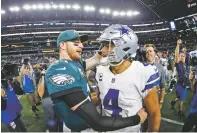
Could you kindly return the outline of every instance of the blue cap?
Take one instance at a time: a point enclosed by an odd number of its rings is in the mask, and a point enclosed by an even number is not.
[[[79,38],[81,40],[83,40],[83,42],[88,40],[88,39],[87,35],[84,35],[80,36],[79,33],[78,33],[74,30],[68,30],[61,32],[58,37],[57,40],[57,47],[59,47],[61,41],[62,42],[71,41],[71,40]]]

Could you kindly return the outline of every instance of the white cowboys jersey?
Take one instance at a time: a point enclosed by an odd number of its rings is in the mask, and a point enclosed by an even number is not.
[[[197,50],[193,51],[190,52],[190,57],[192,58],[193,57],[197,57]]]
[[[168,60],[165,58],[161,58],[161,64],[163,67],[165,71],[166,74],[168,70],[168,68],[167,70]]]
[[[119,116],[126,117],[136,115],[136,114],[143,106],[143,100],[147,95],[151,88],[155,87],[159,82],[159,74],[157,69],[156,66],[149,65],[147,64],[143,64],[137,61],[133,61],[130,67],[123,72],[115,75],[110,71],[109,66],[99,66],[97,67],[96,78],[98,82],[98,86],[100,91],[100,97],[102,104],[102,114],[105,116],[111,116],[115,115],[116,116],[121,115]],[[139,125],[119,130],[120,131],[132,131],[139,132],[140,130],[140,123]]]
[[[165,67],[167,67],[168,63],[168,60],[165,58],[160,58],[161,60],[161,64]]]

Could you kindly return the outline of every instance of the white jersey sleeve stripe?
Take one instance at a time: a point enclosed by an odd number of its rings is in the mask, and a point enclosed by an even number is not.
[[[160,80],[159,73],[157,72],[153,74],[149,77],[149,78],[145,85],[144,90],[142,92],[146,91],[147,90],[154,88],[153,87],[158,85],[159,83],[159,78]]]
[[[155,85],[156,87],[159,83],[159,80],[157,80],[157,81],[151,84],[146,85],[143,91],[141,92],[147,91],[145,90],[152,89]]]
[[[153,84],[155,82],[160,80],[160,77],[158,77],[158,78],[150,82],[147,82],[146,85]]]
[[[159,78],[159,73],[158,72],[154,74],[150,76],[150,77],[147,82],[148,83],[153,81],[158,78]]]

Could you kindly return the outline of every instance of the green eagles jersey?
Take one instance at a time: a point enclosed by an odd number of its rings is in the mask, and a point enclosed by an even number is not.
[[[79,116],[66,105],[63,101],[54,98],[56,98],[65,95],[72,89],[78,87],[82,88],[83,92],[87,97],[89,96],[86,76],[84,70],[84,68],[82,66],[82,62],[80,61],[77,62],[68,60],[60,60],[50,66],[49,67],[47,70],[45,78],[45,82],[49,93],[53,101],[53,107],[55,111],[59,116],[65,123],[68,128],[73,128],[81,126],[79,125],[84,125],[85,123]]]

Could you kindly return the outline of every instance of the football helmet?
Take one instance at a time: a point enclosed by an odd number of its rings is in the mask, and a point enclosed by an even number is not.
[[[97,38],[97,42],[98,41],[102,44],[101,47],[103,47],[104,43],[103,43],[104,41],[106,46],[106,42],[108,42],[109,48],[109,50],[112,44],[112,43],[116,46],[110,51],[108,51],[107,60],[110,66],[117,66],[121,64],[124,60],[129,59],[129,57],[131,57],[135,55],[138,47],[138,38],[137,36],[132,29],[125,25],[115,24],[116,25],[112,25],[105,29],[99,38]],[[102,52],[104,51],[100,51],[98,52]]]

